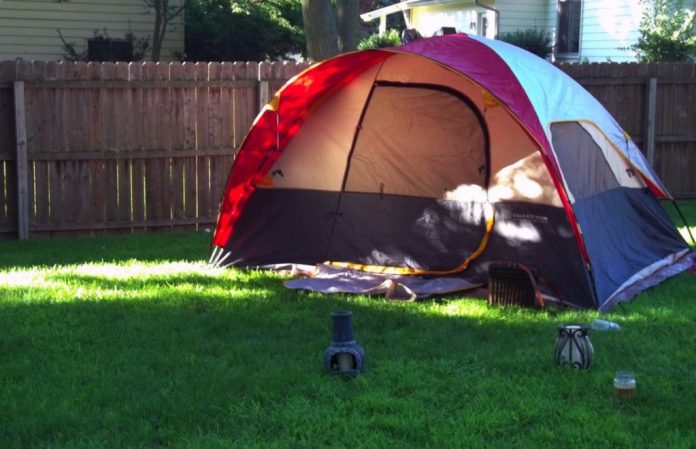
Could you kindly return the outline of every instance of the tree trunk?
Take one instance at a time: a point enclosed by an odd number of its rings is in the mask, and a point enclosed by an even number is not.
[[[319,61],[338,54],[335,12],[330,0],[302,0],[302,6],[305,34],[307,45],[307,54],[308,58],[314,61]]]
[[[152,0],[152,8],[154,9],[155,19],[152,47],[151,60],[155,62],[159,61],[160,57],[163,35],[162,30],[165,24],[166,14],[167,0]]]
[[[346,52],[355,50],[357,46],[359,35],[359,2],[355,0],[337,0],[337,12],[338,46],[339,52]]]

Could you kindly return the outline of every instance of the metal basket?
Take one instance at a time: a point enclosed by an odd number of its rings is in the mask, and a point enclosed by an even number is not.
[[[513,262],[494,262],[489,265],[488,272],[488,276],[489,304],[494,305],[526,307],[544,307],[544,299],[535,278],[530,269],[521,264]]]

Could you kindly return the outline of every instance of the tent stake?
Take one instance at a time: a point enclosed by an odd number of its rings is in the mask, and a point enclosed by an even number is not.
[[[214,266],[216,268],[220,268],[222,264],[231,254],[231,252],[225,252],[223,256],[217,260]]]
[[[208,265],[213,265],[213,262],[216,258],[217,252],[223,248],[221,248],[216,246],[214,247],[208,262]]]

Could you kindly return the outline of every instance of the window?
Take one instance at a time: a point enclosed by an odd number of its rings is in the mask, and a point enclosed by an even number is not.
[[[578,54],[580,45],[580,28],[582,5],[582,0],[559,0],[558,5],[558,26],[556,48],[557,53],[562,54]]]

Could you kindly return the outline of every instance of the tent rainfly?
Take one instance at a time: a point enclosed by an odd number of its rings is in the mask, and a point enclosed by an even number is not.
[[[672,198],[635,144],[597,100],[552,64],[509,44],[472,35],[457,34],[417,40],[401,47],[347,53],[314,65],[285,84],[260,113],[237,154],[224,191],[213,244],[229,265],[256,266],[283,263],[325,263],[368,271],[407,275],[456,276],[484,283],[491,261],[509,261],[524,264],[553,286],[565,304],[604,311],[692,265],[694,255],[657,200]]]

